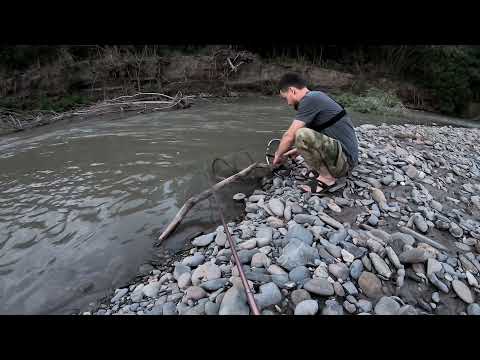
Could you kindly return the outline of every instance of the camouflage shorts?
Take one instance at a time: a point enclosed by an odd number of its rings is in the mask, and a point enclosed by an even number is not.
[[[326,167],[332,176],[337,177],[347,176],[350,169],[350,165],[346,156],[342,149],[341,143],[337,140],[308,128],[302,128],[297,131],[295,141],[295,146],[306,162],[310,166],[316,170],[319,170],[322,165]]]

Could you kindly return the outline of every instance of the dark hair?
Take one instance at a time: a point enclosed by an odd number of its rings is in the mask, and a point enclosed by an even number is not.
[[[282,77],[279,82],[279,87],[280,91],[284,92],[288,90],[288,88],[292,86],[301,89],[305,88],[307,84],[306,80],[298,74],[296,73],[287,73],[282,76]]]

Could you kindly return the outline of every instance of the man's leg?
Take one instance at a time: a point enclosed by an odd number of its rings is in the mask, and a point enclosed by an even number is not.
[[[297,131],[295,142],[295,146],[304,158],[308,165],[318,171],[319,175],[318,180],[328,185],[333,185],[337,177],[346,176],[349,166],[345,155],[342,150],[341,144],[336,140],[307,128],[302,128]]]

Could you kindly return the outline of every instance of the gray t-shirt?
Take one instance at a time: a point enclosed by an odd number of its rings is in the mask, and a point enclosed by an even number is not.
[[[342,107],[324,93],[320,91],[309,91],[300,102],[295,119],[304,122],[307,128],[317,131],[318,127],[326,122],[342,110]],[[352,166],[358,164],[358,143],[354,128],[348,114],[334,124],[320,132],[339,141]]]

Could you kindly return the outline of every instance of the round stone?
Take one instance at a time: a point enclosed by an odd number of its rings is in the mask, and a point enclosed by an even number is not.
[[[384,296],[378,302],[375,306],[374,310],[376,315],[397,315],[399,310],[400,310],[400,306],[397,301],[396,301],[390,297]]]
[[[319,307],[318,306],[318,302],[315,300],[304,300],[296,306],[294,313],[294,315],[315,315],[318,311]]]
[[[310,300],[311,298],[310,294],[305,290],[303,289],[297,289],[292,292],[290,296],[292,304],[296,306],[300,303],[305,300]]]
[[[466,285],[462,282],[458,280],[454,280],[453,279],[452,284],[453,289],[460,299],[469,304],[472,304],[474,301],[473,295],[467,285]]]
[[[237,201],[241,201],[245,199],[246,197],[246,195],[242,193],[238,193],[233,196],[233,200]]]

